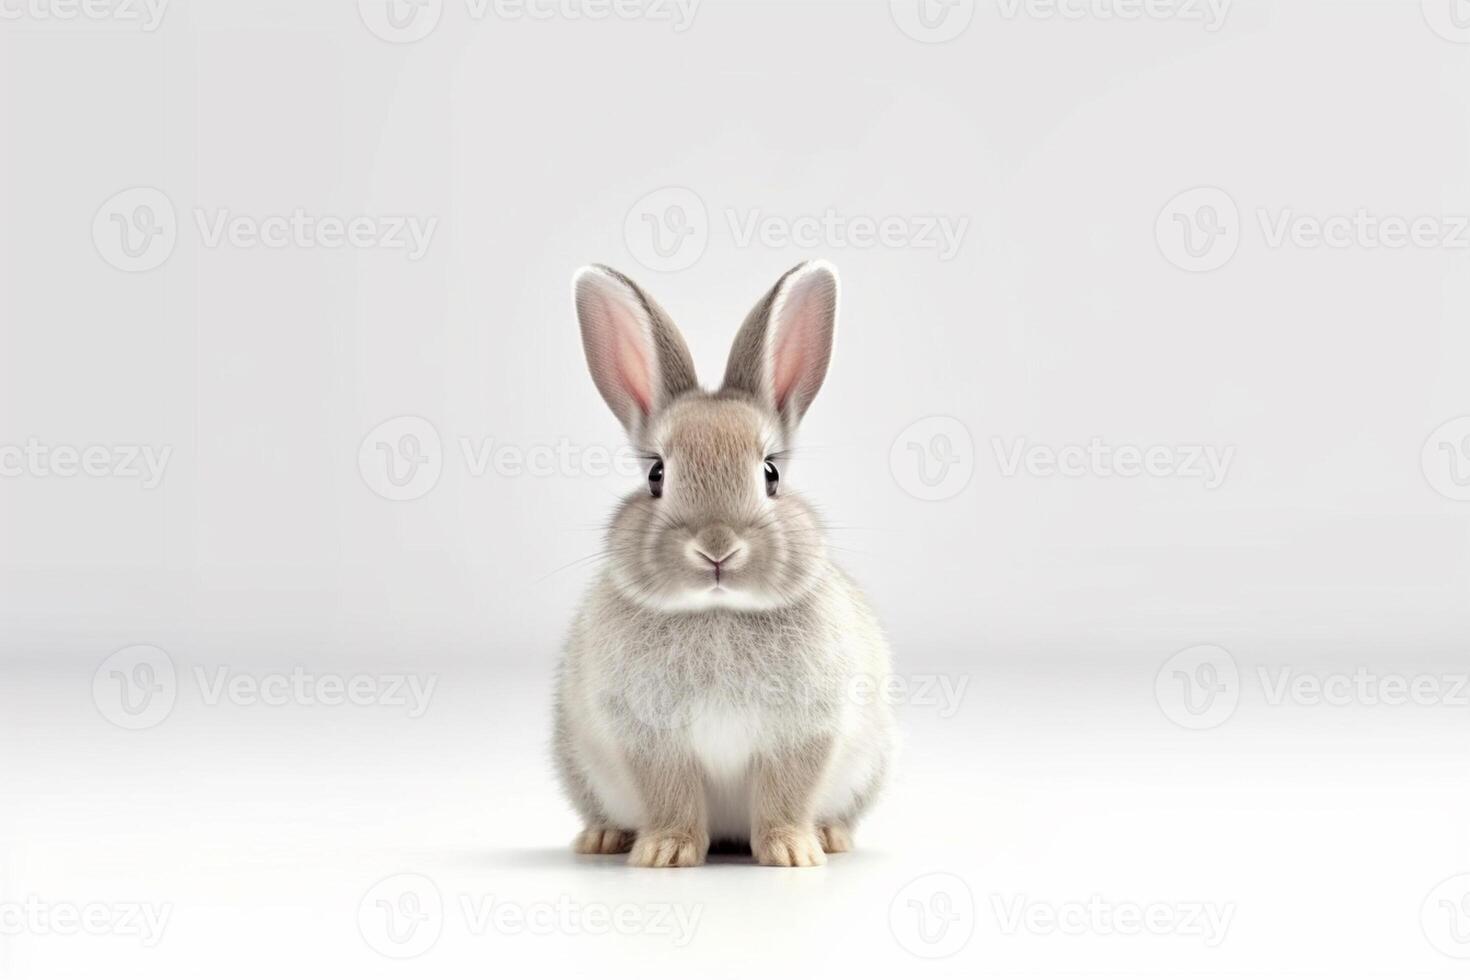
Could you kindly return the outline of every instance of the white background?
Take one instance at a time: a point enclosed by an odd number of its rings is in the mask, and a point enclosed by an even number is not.
[[[1470,942],[1470,878],[1470,848],[1470,664],[1470,441],[1470,4],[1451,2],[1040,3],[928,1],[929,30],[912,3],[699,2],[686,23],[673,5],[594,20],[578,5],[428,5],[406,35],[386,27],[385,2],[171,2],[156,25],[71,11],[64,0],[2,0],[0,13],[0,689],[0,914],[25,903],[170,906],[163,937],[63,935],[0,915],[0,972],[7,976],[485,975],[485,971],[804,976],[845,967],[960,976],[1459,976]],[[680,322],[706,381],[716,380],[739,319],[784,268],[816,255],[836,262],[844,281],[836,354],[790,477],[836,524],[834,552],[867,588],[894,640],[906,744],[893,789],[847,854],[820,870],[773,871],[728,858],[694,872],[639,872],[567,851],[576,826],[546,763],[550,672],[613,499],[639,480],[597,468],[622,437],[585,373],[568,295],[576,267],[604,261],[637,278]],[[686,945],[654,929],[598,937],[572,927],[474,929],[460,901],[680,910],[700,917]],[[1016,901],[1061,911],[1094,898],[1113,906],[1230,909],[1224,937],[1006,927]],[[432,230],[425,251],[304,239],[278,247],[210,237],[221,215],[252,225],[299,210],[313,220],[400,217]],[[433,682],[426,709],[210,694],[219,677],[261,680],[298,669],[315,677]],[[1052,451],[1100,445],[1229,455],[1219,475],[1008,468],[1016,446]],[[423,874],[445,903],[435,944],[407,963],[372,928],[380,879]],[[73,474],[16,459],[26,447],[168,452],[161,477]],[[132,730],[116,677],[144,657],[174,682]],[[414,434],[438,478],[393,490],[382,452]],[[1224,699],[1214,715],[1190,715],[1177,669],[1195,679],[1208,656]],[[1279,678],[1353,676],[1342,705],[1272,691]],[[162,233],[130,261],[117,228],[144,202]],[[541,476],[474,462],[487,443],[518,458],[564,454]],[[910,901],[953,916],[946,938],[927,944]],[[1382,704],[1393,683],[1419,681],[1428,703]],[[1383,244],[1415,219],[1429,219],[1421,244]],[[926,228],[964,228],[951,255]],[[959,698],[939,705],[919,692],[943,680]],[[894,237],[863,242],[860,228],[887,220]],[[1310,236],[1323,223],[1346,234],[1330,246]]]

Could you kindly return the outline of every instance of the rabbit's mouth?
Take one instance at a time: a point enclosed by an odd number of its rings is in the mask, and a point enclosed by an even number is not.
[[[701,591],[714,596],[727,595],[737,591],[732,582],[732,571],[716,568],[704,579],[704,586]]]
[[[722,575],[722,582],[718,585],[710,584],[705,587],[687,591],[677,606],[688,611],[757,611],[771,608],[771,602],[758,592],[745,589],[732,588]]]
[[[730,563],[740,566],[734,567],[722,562],[718,569],[709,563],[702,569],[689,568],[680,592],[680,598],[673,600],[686,608],[702,610],[745,610],[770,608],[771,600],[763,588],[761,576],[745,561]]]

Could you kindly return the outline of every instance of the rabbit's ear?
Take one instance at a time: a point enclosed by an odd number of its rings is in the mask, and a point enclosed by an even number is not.
[[[680,333],[669,318],[632,280],[612,269],[601,265],[580,269],[574,283],[575,305],[588,366],[597,388],[630,435],[635,438],[649,418],[677,396],[698,386],[692,359]]]
[[[788,271],[748,315],[733,344],[724,381],[724,388],[756,396],[771,406],[788,426],[794,427],[807,410],[825,378],[831,356],[838,301],[838,279],[835,267],[824,261],[810,261]]]

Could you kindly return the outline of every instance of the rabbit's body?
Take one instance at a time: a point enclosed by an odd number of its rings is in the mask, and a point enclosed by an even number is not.
[[[881,783],[892,744],[891,712],[881,689],[889,670],[887,645],[860,592],[842,573],[828,565],[820,583],[801,604],[774,611],[703,611],[674,617],[645,609],[624,598],[607,576],[594,585],[572,629],[558,683],[556,754],[564,783],[587,824],[633,829],[647,826],[649,814],[623,756],[629,751],[684,754],[696,760],[703,777],[708,835],[715,840],[750,841],[752,829],[751,761],[761,754],[778,754],[782,747],[831,739],[831,758],[814,793],[813,815],[817,826],[851,828]]]
[[[825,377],[836,313],[836,279],[830,267],[815,262],[790,271],[754,310],[737,336],[722,388],[711,393],[698,388],[688,350],[670,320],[632,281],[603,267],[584,270],[577,280],[577,307],[588,364],[600,390],[649,464],[647,487],[624,498],[607,532],[607,566],[580,608],[568,642],[557,688],[555,750],[564,785],[586,823],[576,849],[593,854],[631,850],[630,863],[645,866],[686,866],[701,863],[712,839],[747,840],[761,863],[790,866],[822,864],[825,852],[849,849],[851,827],[881,784],[892,741],[886,642],[858,589],[827,560],[817,515],[783,480],[792,432]]]

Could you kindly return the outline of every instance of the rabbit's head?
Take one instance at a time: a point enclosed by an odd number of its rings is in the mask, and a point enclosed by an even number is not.
[[[786,477],[790,439],[825,378],[831,354],[838,295],[836,271],[825,262],[808,262],[789,270],[751,311],[735,339],[721,388],[710,393],[699,388],[689,351],[669,316],[632,280],[604,266],[581,269],[575,281],[575,303],[588,364],[594,381],[645,462],[647,482],[623,500],[610,527],[608,545],[613,582],[624,597],[650,608],[673,613],[721,608],[752,610],[779,608],[797,601],[811,589],[826,566],[819,524],[811,508],[789,489]]]

